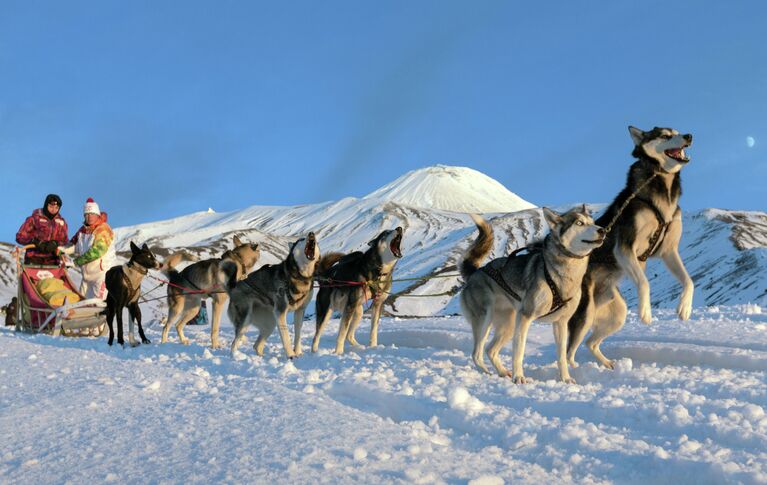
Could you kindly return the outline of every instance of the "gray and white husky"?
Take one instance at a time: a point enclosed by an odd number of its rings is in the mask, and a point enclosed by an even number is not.
[[[575,311],[580,300],[581,286],[591,252],[602,244],[605,231],[593,221],[585,206],[561,214],[543,207],[543,215],[550,228],[550,233],[538,247],[530,247],[527,254],[496,258],[480,269],[480,263],[492,249],[494,234],[491,226],[479,216],[471,215],[479,230],[479,236],[468,249],[461,265],[461,273],[466,283],[460,295],[460,303],[465,317],[472,327],[474,343],[472,357],[475,364],[484,372],[489,372],[484,363],[483,354],[485,342],[492,326],[495,334],[487,349],[487,353],[498,374],[503,377],[512,377],[515,383],[526,383],[523,366],[523,359],[528,330],[533,320],[552,323],[557,350],[557,361],[562,381],[572,383],[566,360],[567,322]],[[500,350],[513,337],[513,365],[511,373],[504,366],[499,357]]]
[[[235,329],[235,337],[231,346],[231,351],[234,356],[248,327],[253,324],[260,330],[253,349],[262,357],[266,340],[277,326],[287,358],[292,358],[300,353],[300,336],[304,312],[311,298],[315,267],[320,259],[320,250],[314,232],[307,235],[292,244],[285,260],[275,265],[266,265],[253,272],[241,281],[227,287],[230,299],[227,313]],[[295,341],[294,348],[291,348],[287,322],[287,313],[294,312],[294,322]]]
[[[246,277],[260,258],[259,244],[255,243],[244,243],[234,235],[234,249],[226,251],[221,258],[213,258],[197,262],[188,266],[179,272],[174,268],[178,261],[168,262],[165,270],[170,282],[167,289],[169,314],[162,332],[162,342],[166,343],[170,328],[174,323],[181,342],[186,345],[190,340],[184,336],[184,327],[198,312],[203,298],[213,298],[211,334],[211,347],[216,348],[221,347],[218,340],[221,317],[228,297],[225,286],[231,279],[240,280]]]
[[[583,283],[583,290],[579,307],[569,323],[568,361],[573,367],[577,367],[574,357],[577,349],[589,329],[593,330],[586,344],[599,362],[610,369],[614,364],[602,354],[600,343],[623,326],[627,313],[627,306],[618,289],[618,283],[627,274],[637,288],[639,317],[648,325],[652,319],[649,283],[645,275],[646,260],[651,257],[661,258],[669,270],[683,286],[677,310],[680,319],[687,320],[691,314],[694,286],[679,255],[678,247],[682,232],[682,214],[678,204],[681,193],[680,170],[690,161],[684,150],[692,144],[692,134],[682,134],[671,128],[655,128],[646,132],[634,127],[628,127],[635,146],[631,154],[638,159],[629,169],[626,185],[596,223],[612,227],[603,246],[592,255]]]
[[[402,256],[401,245],[403,234],[402,226],[392,230],[385,230],[368,243],[369,247],[365,252],[357,251],[343,256],[328,268],[323,267],[318,275],[322,280],[316,301],[316,330],[312,345],[312,351],[317,352],[321,335],[334,309],[342,312],[335,353],[343,354],[345,341],[353,345],[359,345],[355,337],[355,333],[363,314],[365,302],[370,298],[375,298],[372,309],[370,339],[370,347],[377,346],[378,326],[383,304],[392,287],[392,275],[395,265]],[[360,283],[352,286],[346,282]]]

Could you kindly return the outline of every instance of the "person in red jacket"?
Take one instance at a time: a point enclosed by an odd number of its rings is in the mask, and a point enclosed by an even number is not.
[[[55,194],[48,194],[41,209],[35,209],[22,225],[16,236],[16,242],[21,245],[35,244],[34,248],[27,250],[25,254],[25,264],[59,265],[58,246],[66,244],[68,240],[68,229],[66,221],[60,214],[60,210],[62,203],[61,198]]]

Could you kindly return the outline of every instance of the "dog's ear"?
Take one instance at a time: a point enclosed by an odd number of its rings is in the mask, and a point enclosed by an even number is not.
[[[144,251],[150,251],[150,250],[147,244],[145,243],[144,243],[141,249]]]
[[[250,246],[251,250],[255,251],[258,250],[259,246],[259,244],[257,243],[251,243]]]
[[[556,228],[560,224],[562,220],[561,216],[556,212],[545,207],[542,208],[544,218],[552,230]]]
[[[242,242],[236,234],[233,239],[233,240],[235,247],[241,246],[243,244]]]
[[[587,216],[590,216],[590,213],[585,203],[583,203],[581,207],[581,213]]]
[[[140,252],[140,251],[139,247],[135,245],[133,241],[130,241],[130,246],[131,252],[135,254],[136,253]]]
[[[645,132],[633,126],[629,126],[628,129],[632,139],[635,145],[639,146],[641,144],[645,134]]]

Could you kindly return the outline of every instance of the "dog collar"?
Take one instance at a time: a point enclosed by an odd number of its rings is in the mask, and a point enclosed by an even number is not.
[[[550,236],[550,234],[546,236],[546,240],[544,240],[544,245],[547,239],[551,239],[561,252],[566,256],[570,258],[578,259],[582,259],[588,257],[591,253],[591,251],[585,255],[578,255],[568,250],[562,243],[555,239]]]
[[[128,262],[126,266],[139,273],[145,276],[148,272],[148,268],[138,265],[136,265],[132,262]]]

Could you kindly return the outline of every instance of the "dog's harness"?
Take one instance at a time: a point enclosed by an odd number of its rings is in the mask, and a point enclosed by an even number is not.
[[[650,236],[648,249],[637,258],[640,261],[644,262],[656,252],[662,242],[661,236],[664,235],[672,221],[666,222],[659,209],[651,202],[642,198],[637,198],[637,200],[642,202],[652,209],[658,222],[658,227],[654,233]]]
[[[288,264],[286,269],[290,279],[288,286],[287,298],[290,305],[293,306],[306,296],[306,292],[299,289],[291,280],[298,280],[304,283],[310,283],[314,276],[307,277],[301,274],[291,257],[292,264]],[[293,297],[294,293],[301,295],[303,292],[303,297],[297,299]]]
[[[132,302],[136,299],[140,290],[140,285],[134,288],[132,283],[128,277],[126,272],[123,270],[122,274],[124,282],[129,291],[129,295],[128,302]],[[148,272],[148,269],[143,267],[139,265],[135,265],[130,261],[126,266],[142,275],[142,279]]]
[[[259,288],[257,287],[253,284],[247,278],[242,281],[256,293],[266,300],[269,304],[269,305],[274,306],[275,304],[274,300],[267,294]]]
[[[521,251],[526,250],[531,254],[535,252],[540,252],[542,260],[545,279],[548,286],[552,294],[552,303],[549,312],[539,318],[548,316],[556,312],[569,302],[572,298],[565,300],[562,298],[561,294],[549,272],[542,251],[545,244],[545,239],[543,243],[535,244],[515,250],[507,257],[506,264]],[[520,295],[511,288],[505,280],[501,272],[487,265],[480,269],[484,272],[515,300],[521,301]],[[562,251],[567,257],[581,259],[589,255],[577,255],[564,248],[561,244],[557,244]],[[547,235],[546,239],[551,237]]]

